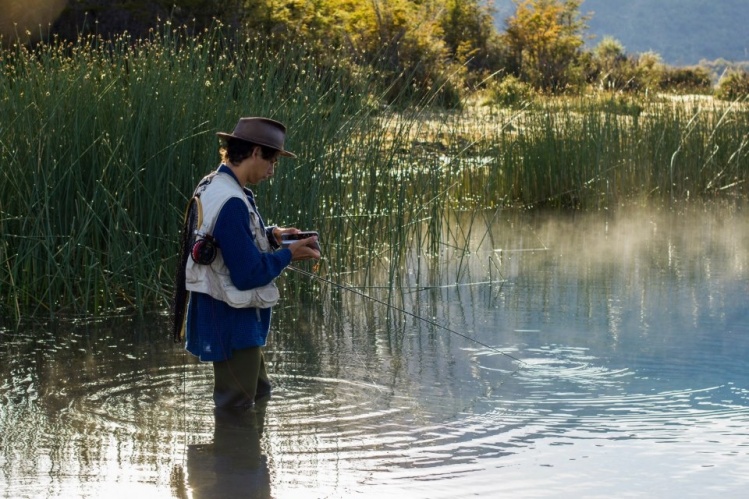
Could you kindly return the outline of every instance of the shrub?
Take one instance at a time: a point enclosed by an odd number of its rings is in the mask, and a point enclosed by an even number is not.
[[[513,108],[520,108],[533,102],[535,96],[535,92],[529,84],[523,82],[514,76],[510,75],[498,82],[495,81],[488,85],[487,90],[488,97],[487,104]]]
[[[606,36],[592,51],[587,53],[580,59],[583,66],[585,81],[601,90],[608,91],[635,93],[658,89],[664,74],[665,66],[662,62],[660,55],[654,52],[647,52],[636,55],[627,54],[623,45],[616,39]]]
[[[611,37],[604,37],[602,41],[595,47],[592,53],[592,59],[588,64],[586,79],[592,83],[596,83],[601,89],[610,90],[624,90],[633,78],[633,70],[632,65],[625,52],[624,46],[617,40]]]
[[[747,99],[749,96],[749,72],[743,71],[731,71],[727,73],[720,79],[716,93],[716,97],[725,100]]]
[[[700,93],[704,94],[711,93],[712,89],[712,81],[710,73],[708,69],[701,67],[679,67],[675,68],[665,68],[659,82],[658,88],[663,91],[679,93]]]
[[[666,71],[666,66],[663,64],[661,56],[655,52],[650,51],[640,54],[637,58],[637,72],[640,86],[645,89],[649,90],[653,90],[657,89],[661,80],[662,80],[664,71]]]

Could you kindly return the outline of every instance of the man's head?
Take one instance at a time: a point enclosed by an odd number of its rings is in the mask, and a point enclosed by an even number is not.
[[[220,150],[223,162],[235,166],[240,165],[244,160],[253,155],[255,149],[258,149],[262,159],[275,163],[280,155],[279,151],[275,149],[239,139],[233,138],[229,138],[225,140],[225,145]]]
[[[255,185],[274,176],[276,164],[280,156],[295,157],[294,153],[284,150],[285,129],[284,125],[276,121],[265,118],[241,118],[232,133],[217,133],[224,140],[225,146],[221,149],[222,159],[228,166],[232,167],[234,173],[241,185],[248,183]]]
[[[296,155],[284,149],[284,142],[287,128],[281,123],[267,118],[255,117],[240,118],[232,133],[218,132],[218,136],[226,141],[227,159],[236,165],[251,154],[255,146],[261,146],[264,159],[271,159],[274,154],[295,159]],[[239,156],[232,151],[240,151],[244,149],[244,157]],[[242,142],[249,144],[243,146]]]

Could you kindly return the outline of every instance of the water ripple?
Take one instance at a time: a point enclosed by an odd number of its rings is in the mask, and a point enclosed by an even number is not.
[[[513,454],[551,437],[556,445],[567,445],[576,440],[593,438],[651,440],[658,442],[687,441],[698,427],[717,440],[732,438],[733,446],[749,447],[747,389],[726,385],[648,393],[629,393],[626,386],[638,377],[628,369],[608,370],[580,357],[573,361],[529,357],[528,365],[514,377],[509,393],[492,394],[478,403],[484,412],[463,411],[448,420],[441,420],[421,400],[380,384],[325,377],[290,375],[277,376],[273,401],[268,407],[264,445],[273,452],[276,466],[314,468],[325,462],[342,462],[360,470],[384,470],[396,465],[405,469],[422,468],[418,475],[423,481],[447,472],[443,466],[477,465],[479,459]],[[68,416],[102,432],[124,431],[136,433],[155,428],[171,433],[161,438],[209,439],[214,416],[210,402],[211,371],[203,366],[171,366],[152,372],[141,371],[87,384],[67,407]],[[560,383],[571,389],[560,392]]]

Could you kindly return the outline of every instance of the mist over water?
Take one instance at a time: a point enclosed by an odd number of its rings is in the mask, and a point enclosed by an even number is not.
[[[316,283],[317,302],[302,305],[287,297],[276,310],[267,352],[275,389],[268,406],[235,419],[215,416],[211,405],[212,366],[198,363],[171,342],[165,317],[157,315],[144,321],[125,317],[64,324],[28,324],[18,331],[2,330],[0,358],[0,495],[7,497],[119,496],[129,492],[145,497],[247,497],[382,497],[387,494],[426,497],[741,497],[749,474],[749,399],[748,228],[742,208],[713,207],[645,212],[554,214],[500,211],[456,222],[448,232],[466,237],[443,245],[439,256],[408,255],[390,291],[387,272],[357,290],[392,307],[328,284]],[[361,286],[355,275],[341,273],[331,278],[345,286]]]

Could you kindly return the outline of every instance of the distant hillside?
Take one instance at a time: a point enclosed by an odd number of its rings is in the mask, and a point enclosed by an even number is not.
[[[639,53],[650,51],[658,53],[667,64],[678,66],[697,64],[701,59],[712,60],[721,58],[734,62],[749,61],[749,0],[585,0],[580,8],[583,13],[592,13],[589,34],[596,36],[589,44],[593,46],[607,35],[620,41],[628,53]],[[501,30],[505,28],[504,20],[515,12],[512,0],[494,0],[497,27]]]

